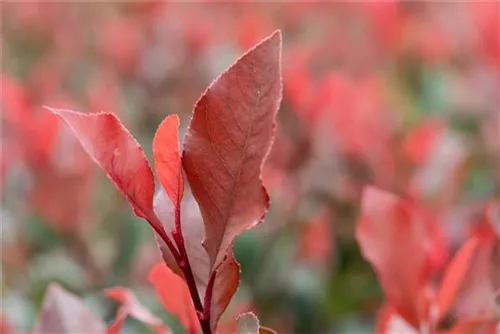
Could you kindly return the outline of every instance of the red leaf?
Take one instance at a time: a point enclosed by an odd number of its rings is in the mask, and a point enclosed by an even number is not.
[[[498,334],[500,331],[500,323],[498,320],[484,319],[476,319],[470,320],[461,321],[452,328],[451,330],[440,332],[440,334]]]
[[[215,331],[218,322],[221,316],[226,309],[237,289],[239,284],[240,271],[240,267],[238,263],[235,259],[232,250],[231,250],[218,268],[216,272],[212,297],[211,301],[210,318],[212,331]]]
[[[385,304],[381,309],[379,313],[377,318],[377,322],[375,326],[374,333],[381,334],[416,334],[419,332],[414,328],[412,327],[395,312],[393,308]]]
[[[162,185],[169,197],[176,207],[179,207],[182,199],[184,187],[183,182],[181,159],[178,135],[179,120],[177,115],[169,115],[160,125],[155,135],[153,142],[153,150],[156,167],[156,173]]]
[[[453,311],[454,316],[460,321],[481,319],[486,320],[500,319],[500,308],[495,297],[500,290],[500,272],[499,268],[500,258],[500,239],[496,235],[490,225],[486,222],[481,222],[478,226],[476,231],[473,237],[478,238],[478,245],[470,264],[468,271],[463,280],[460,290],[456,296]]]
[[[462,286],[464,278],[465,278],[469,270],[476,251],[479,245],[479,239],[475,237],[471,237],[460,249],[447,267],[441,282],[441,286],[438,292],[437,303],[439,314],[439,318],[442,319],[447,313],[455,299],[457,294]]]
[[[47,108],[66,122],[73,131],[86,151],[91,157],[105,172],[132,205],[136,214],[154,224],[153,214],[153,198],[155,186],[153,174],[142,148],[114,114],[109,113],[89,114],[84,114],[68,110]]]
[[[156,232],[160,235],[166,235],[163,227],[153,210],[153,199],[155,186],[153,173],[142,148],[114,114],[109,113],[89,114],[84,114],[68,110],[47,108],[64,120],[73,131],[85,150],[95,162],[106,174],[127,199],[133,208],[136,215],[147,220]],[[179,271],[174,261],[167,263],[177,272]],[[164,250],[164,254],[168,251],[162,240],[158,242]]]
[[[150,274],[150,281],[155,287],[157,294],[166,310],[178,317],[180,322],[189,333],[198,333],[200,330],[198,319],[185,281],[175,274],[163,263],[158,263],[152,270]]]
[[[361,215],[357,224],[356,237],[364,257],[373,266],[390,305],[403,318],[411,325],[418,329],[420,324],[419,311],[426,308],[419,304],[424,287],[429,279],[433,248],[432,241],[433,233],[428,223],[418,210],[408,202],[402,200],[391,194],[373,187],[367,187],[363,193]]]
[[[7,320],[3,313],[0,313],[0,333],[5,334],[14,334],[18,332],[16,331],[15,331],[11,325]]]
[[[332,237],[332,225],[330,215],[327,208],[323,207],[314,215],[302,232],[300,238],[300,256],[301,258],[321,266],[328,266],[332,251],[334,247],[334,241]]]
[[[222,262],[235,238],[245,230],[259,223],[267,212],[269,205],[269,197],[261,181],[261,170],[263,162],[269,151],[274,137],[275,117],[280,104],[282,91],[281,78],[281,33],[275,32],[236,61],[231,67],[212,83],[196,104],[193,117],[185,139],[183,157],[183,165],[194,196],[199,203],[205,226],[205,235],[204,245],[209,255],[211,265],[213,269]]]
[[[131,290],[123,287],[114,287],[116,288],[105,289],[104,294],[108,297],[122,304],[117,313],[117,317],[113,323],[108,329],[107,334],[115,334],[120,333],[125,319],[129,316],[133,317],[151,327],[158,334],[169,332],[160,320],[141,304]]]
[[[43,303],[42,308],[39,314],[34,327],[33,333],[103,333],[106,328],[104,322],[100,319],[76,296],[68,292],[57,284],[53,283],[48,288]]]

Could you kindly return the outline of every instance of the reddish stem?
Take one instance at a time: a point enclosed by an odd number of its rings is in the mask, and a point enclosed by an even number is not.
[[[215,270],[214,270],[211,275],[208,282],[205,294],[204,301],[204,318],[209,319],[210,319],[211,310],[211,306],[213,291],[215,280],[216,275],[217,271]]]
[[[178,264],[181,262],[180,255],[178,251],[166,233],[166,232],[162,226],[163,226],[159,219],[155,217],[155,221],[154,222],[150,222],[150,225],[165,243],[169,249],[173,256],[175,260]]]
[[[177,262],[184,274],[188,287],[202,330],[204,334],[210,334],[212,333],[210,325],[210,316],[207,317],[197,289],[194,277],[185,246],[181,226],[181,218],[180,205],[175,205],[175,230],[172,232],[174,240],[179,250],[180,256],[180,261]]]

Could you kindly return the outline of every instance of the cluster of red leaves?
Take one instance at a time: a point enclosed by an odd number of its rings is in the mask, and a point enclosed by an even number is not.
[[[34,177],[29,197],[35,210],[57,229],[78,233],[84,221],[83,213],[87,212],[90,171],[81,150],[52,114],[38,111],[40,105],[75,106],[75,102],[54,97],[56,92],[74,81],[69,74],[74,73],[85,82],[84,96],[76,99],[86,101],[88,110],[120,111],[115,94],[132,82],[159,94],[149,94],[136,104],[147,105],[137,113],[140,124],[153,111],[163,115],[165,105],[184,111],[183,100],[190,104],[197,94],[203,71],[209,72],[209,66],[202,69],[221,44],[230,44],[232,38],[239,47],[248,48],[273,26],[285,27],[289,39],[284,54],[284,100],[288,118],[297,117],[300,130],[287,136],[279,127],[273,151],[262,175],[278,206],[275,225],[283,226],[319,192],[358,207],[360,190],[367,181],[392,189],[403,188],[412,198],[411,207],[429,202],[440,211],[434,216],[421,208],[416,209],[426,223],[418,233],[430,234],[430,263],[422,268],[422,280],[434,286],[422,294],[409,293],[411,298],[431,300],[441,290],[435,286],[448,265],[447,255],[462,239],[448,240],[450,231],[440,231],[440,218],[463,199],[464,164],[476,147],[468,148],[446,119],[428,119],[407,130],[401,123],[406,107],[389,100],[395,95],[387,81],[400,64],[412,59],[425,70],[452,68],[454,90],[446,97],[454,105],[484,111],[486,117],[475,115],[485,135],[483,146],[495,155],[494,168],[498,166],[498,104],[491,104],[482,80],[497,69],[500,62],[498,31],[498,4],[493,2],[451,4],[386,2],[377,3],[292,5],[271,4],[219,5],[208,6],[162,3],[131,3],[98,7],[74,7],[61,3],[35,3],[5,4],[6,20],[17,20],[28,38],[50,45],[19,85],[6,75],[2,75],[2,121],[4,125],[1,157],[2,181],[16,171],[16,161],[22,161]],[[157,145],[154,153],[157,172],[162,188],[153,199],[153,210],[178,252],[178,239],[175,235],[176,206],[181,205],[182,235],[192,236],[196,243],[184,242],[188,259],[206,250],[200,245],[207,224],[224,229],[226,224],[216,224],[225,205],[210,208],[211,197],[218,197],[229,181],[209,184],[215,193],[209,195],[192,188],[198,164],[220,172],[227,166],[206,161],[215,154],[209,146],[204,156],[193,155],[189,173],[186,166],[169,169],[170,163],[159,164],[159,160],[178,161],[181,152],[165,152]],[[333,237],[348,219],[332,214],[330,206],[321,205],[298,236],[299,258],[329,267],[337,246]],[[198,323],[196,312],[167,304],[168,292],[155,284],[167,310],[178,315],[185,328],[194,330]],[[164,265],[154,269],[151,280],[165,282],[163,288],[175,283],[185,288],[178,300],[191,299],[188,287]],[[214,239],[223,233],[215,228],[205,235],[211,242],[202,260],[208,268],[220,261]],[[201,300],[210,280],[209,270],[195,269],[193,274]],[[155,143],[174,140],[163,137],[176,131],[174,118],[160,126]],[[219,119],[217,114],[212,133],[224,132],[223,121],[237,127],[231,117]],[[186,174],[188,182],[181,202],[182,186],[167,176]],[[175,259],[160,237],[159,242],[166,262],[172,264]],[[99,34],[88,36],[84,22],[90,17]],[[423,317],[410,325],[416,328],[433,321]],[[402,317],[407,323],[411,307],[403,305]],[[407,222],[407,208],[394,221]],[[176,98],[174,102],[161,100],[167,91]],[[218,243],[226,248],[231,238],[223,236]],[[371,174],[364,179],[358,172],[360,166]],[[417,310],[435,302],[418,302]],[[129,182],[134,185],[144,178],[134,176]],[[231,151],[222,157],[234,162]],[[328,165],[331,160],[348,166]],[[336,216],[334,233],[330,216]],[[79,157],[70,162],[60,157]],[[198,134],[209,134],[195,126]],[[158,169],[170,171],[163,177]],[[417,247],[421,243],[407,237]],[[179,266],[172,265],[177,272],[183,272]],[[215,104],[232,103],[230,99]],[[68,87],[67,93],[78,95]]]
[[[447,260],[447,245],[442,239],[442,233],[431,215],[411,200],[404,200],[384,191],[369,186],[363,193],[361,213],[356,232],[356,237],[365,258],[373,266],[386,297],[386,304],[379,319],[377,333],[495,333],[499,327],[498,296],[500,289],[500,273],[498,265],[500,257],[499,206],[492,203],[487,212],[466,241],[450,260]],[[451,329],[443,329],[443,322],[448,319],[451,323]]]
[[[236,237],[262,220],[269,207],[269,197],[261,181],[261,169],[274,137],[275,117],[281,101],[281,34],[277,31],[247,53],[211,84],[196,104],[181,154],[178,135],[179,120],[176,115],[168,116],[160,125],[152,142],[156,174],[162,187],[155,196],[155,178],[143,150],[113,113],[83,114],[67,110],[52,109],[73,131],[87,153],[105,172],[130,203],[136,215],[146,220],[154,230],[166,265],[154,269],[150,277],[167,310],[178,316],[188,332],[195,333],[201,329],[206,334],[216,330],[218,321],[227,307],[239,284],[239,266],[233,255],[233,246]],[[111,333],[118,332],[125,317],[131,315],[150,324],[160,333],[165,329],[148,313],[142,310],[129,292],[120,290],[108,290],[106,294],[122,303],[117,319],[110,329]],[[193,196],[199,206],[200,216],[193,219],[183,219],[183,196]],[[184,172],[189,183],[184,185]],[[175,279],[170,271],[180,277]]]

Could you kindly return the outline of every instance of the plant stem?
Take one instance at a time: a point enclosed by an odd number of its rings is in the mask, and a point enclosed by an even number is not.
[[[190,293],[202,331],[205,334],[212,334],[210,323],[210,315],[207,316],[199,295],[194,277],[185,246],[181,226],[181,217],[180,206],[175,205],[175,228],[172,233],[173,238],[178,248],[178,253],[171,241],[163,230],[165,237],[161,235],[162,239],[167,239],[171,246],[169,246],[168,242],[167,245],[172,252],[171,247],[176,251],[177,256],[176,261],[179,267],[182,271]]]
[[[211,308],[211,304],[215,279],[217,271],[215,270],[214,270],[211,275],[209,280],[207,286],[204,299],[204,308],[205,306],[204,313],[204,317],[210,319]]]

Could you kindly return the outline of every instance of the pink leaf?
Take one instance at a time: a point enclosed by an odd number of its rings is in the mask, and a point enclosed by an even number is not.
[[[106,328],[104,322],[100,319],[83,303],[81,299],[65,290],[56,283],[52,283],[48,288],[43,302],[42,307],[35,324],[33,332],[38,334],[47,333],[66,333],[70,334],[75,333],[103,333]]]
[[[429,278],[432,261],[434,231],[425,217],[410,203],[402,200],[391,194],[373,187],[367,187],[363,193],[361,215],[358,221],[356,231],[356,237],[364,257],[374,268],[390,306],[407,322],[414,327],[419,328],[420,320],[419,310],[426,308],[419,304],[423,290]]]
[[[236,61],[231,67],[212,83],[196,104],[193,117],[185,139],[183,157],[183,165],[194,196],[199,203],[205,226],[205,235],[204,245],[209,255],[211,265],[213,269],[221,264],[235,238],[244,231],[259,223],[267,212],[269,205],[269,197],[261,181],[261,171],[264,160],[268,153],[274,137],[275,127],[275,117],[279,107],[282,93],[281,76],[281,32],[275,32]]]
[[[123,287],[114,287],[116,288],[105,289],[104,294],[108,297],[122,304],[117,313],[117,317],[106,333],[111,334],[120,333],[123,323],[128,316],[133,317],[139,321],[149,326],[158,334],[168,333],[168,331],[161,321],[140,303],[131,290]]]
[[[176,207],[180,206],[184,188],[183,181],[182,169],[178,135],[179,120],[177,115],[169,115],[160,125],[155,135],[153,142],[153,150],[156,167],[156,173],[162,185],[169,197]]]
[[[152,270],[150,274],[150,281],[155,287],[157,294],[166,310],[176,316],[184,327],[189,333],[198,333],[200,330],[198,319],[185,281],[175,274],[166,266],[162,263],[158,263]]]

